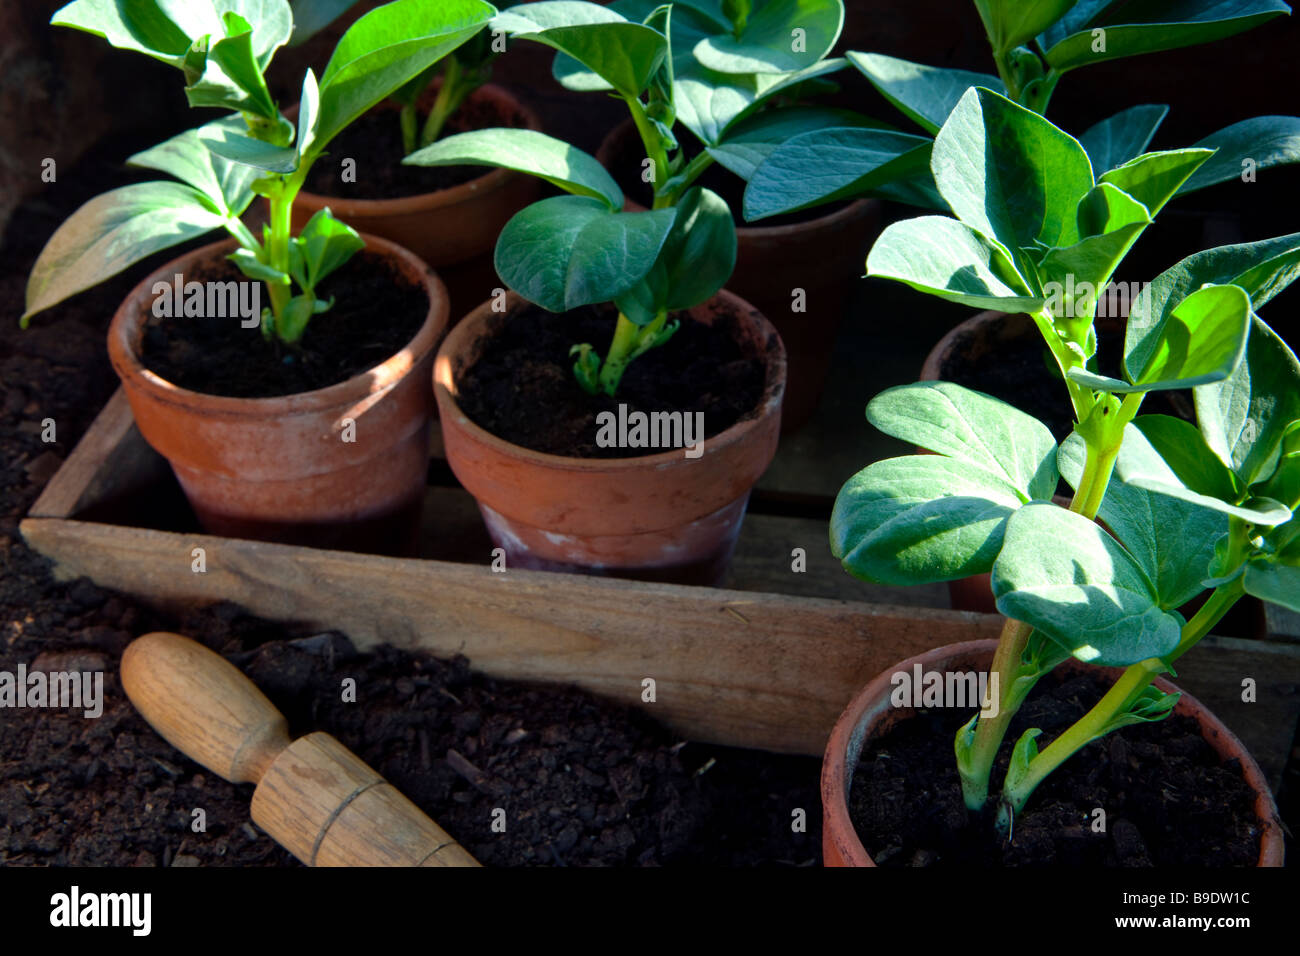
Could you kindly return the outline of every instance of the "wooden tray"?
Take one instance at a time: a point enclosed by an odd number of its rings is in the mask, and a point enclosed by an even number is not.
[[[142,441],[122,392],[116,393],[20,524],[29,545],[54,560],[59,578],[82,576],[163,607],[229,599],[266,618],[345,632],[362,650],[383,642],[446,656],[464,653],[478,670],[494,676],[570,683],[645,710],[688,739],[820,756],[832,724],[857,689],[879,672],[925,648],[999,634],[1001,618],[949,610],[944,586],[897,589],[872,587],[849,578],[827,552],[825,502],[782,492],[755,492],[726,589],[712,589],[523,570],[491,572],[490,545],[471,497],[456,486],[444,462],[433,461],[425,509],[427,552],[419,558],[401,559],[220,538],[198,532],[166,462]],[[1291,642],[1209,637],[1180,669],[1177,682],[1213,708],[1254,754],[1275,788],[1280,780],[1300,715],[1300,645]],[[1241,681],[1248,676],[1257,681],[1257,702],[1241,702]],[[791,570],[793,549],[807,553],[807,572]],[[193,550],[205,550],[206,572],[192,571]],[[655,680],[655,701],[642,701],[644,678]]]

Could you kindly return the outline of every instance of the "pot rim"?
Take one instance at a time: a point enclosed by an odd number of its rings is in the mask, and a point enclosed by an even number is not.
[[[472,440],[516,461],[537,467],[590,474],[618,474],[649,469],[661,470],[693,464],[691,460],[684,459],[680,448],[642,456],[603,459],[572,457],[531,450],[498,437],[472,421],[459,407],[452,368],[453,356],[472,341],[475,332],[495,315],[509,315],[531,303],[513,291],[508,291],[504,314],[490,311],[491,299],[481,304],[459,321],[444,340],[435,359],[433,376],[434,392],[440,403],[445,401],[457,416],[456,427],[466,433]],[[719,300],[737,311],[742,320],[757,325],[760,336],[770,344],[762,356],[766,373],[764,391],[753,409],[730,427],[707,440],[711,449],[724,448],[740,442],[767,417],[780,410],[785,384],[786,353],[779,335],[768,319],[746,301],[722,288],[708,301]]]
[[[857,693],[839,717],[831,732],[824,755],[820,784],[825,831],[824,842],[833,840],[844,861],[855,866],[875,866],[874,862],[862,843],[849,814],[847,799],[856,767],[848,767],[848,753],[854,737],[861,735],[866,740],[866,724],[881,712],[883,706],[872,706],[878,701],[887,701],[892,686],[890,675],[919,663],[924,668],[939,669],[952,658],[977,656],[991,659],[998,643],[993,638],[941,646],[911,657],[881,672]],[[1181,694],[1174,711],[1195,718],[1203,730],[1208,725],[1218,730],[1220,747],[1203,732],[1202,736],[1222,757],[1222,751],[1235,751],[1244,779],[1256,793],[1255,812],[1261,828],[1258,866],[1282,866],[1284,845],[1273,796],[1257,763],[1238,738],[1200,701],[1162,676],[1155,679],[1154,684],[1164,692]]]
[[[301,189],[295,200],[313,208],[327,206],[342,219],[404,214],[412,215],[461,204],[489,193],[498,191],[525,174],[504,168],[495,168],[463,183],[434,191],[382,199],[364,199],[333,196]],[[534,112],[501,85],[489,83],[478,88],[471,96],[482,95],[499,103],[508,102],[524,117],[524,125],[516,128],[542,132],[540,120]],[[291,120],[296,118],[298,103],[284,111]],[[393,108],[390,101],[385,101],[375,108]]]
[[[250,398],[206,394],[177,386],[144,366],[137,351],[145,323],[146,303],[154,283],[196,262],[212,259],[239,246],[233,238],[204,245],[162,265],[131,290],[115,312],[108,331],[109,360],[120,378],[158,403],[232,419],[256,419],[314,414],[335,406],[356,404],[392,389],[432,351],[448,322],[451,307],[443,282],[425,263],[408,250],[382,237],[361,233],[366,248],[396,263],[402,271],[425,288],[429,307],[424,321],[409,342],[385,361],[330,386],[281,396]]]
[[[848,202],[844,208],[801,222],[782,225],[736,225],[737,239],[764,240],[796,239],[805,240],[809,234],[825,231],[834,231],[847,222],[864,218],[879,205],[877,200],[865,197]],[[607,160],[614,141],[634,130],[634,122],[629,116],[611,129],[602,140],[596,154],[597,160],[608,170]],[[625,196],[624,208],[630,211],[644,211],[645,207]]]

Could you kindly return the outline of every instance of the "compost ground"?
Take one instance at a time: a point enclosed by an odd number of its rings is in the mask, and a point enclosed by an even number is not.
[[[178,253],[173,249],[35,318],[31,330],[18,329],[27,272],[48,235],[75,207],[103,190],[144,178],[121,167],[121,159],[175,131],[159,130],[133,140],[107,143],[60,177],[58,187],[22,205],[0,243],[0,664],[0,669],[103,670],[104,713],[96,720],[68,710],[7,709],[0,713],[0,865],[288,865],[294,860],[248,821],[252,787],[230,785],[171,749],[129,707],[116,676],[122,650],[133,637],[159,628],[179,631],[233,657],[289,716],[296,731],[329,730],[401,789],[485,863],[556,865],[644,864],[811,865],[819,859],[820,821],[817,759],[786,757],[688,743],[629,709],[568,688],[497,681],[475,674],[465,661],[445,661],[389,649],[359,656],[340,635],[311,633],[259,619],[227,604],[162,613],[84,581],[56,582],[47,561],[24,546],[17,524],[117,385],[104,345],[108,323],[118,303],[143,276]],[[343,678],[357,681],[357,703],[342,703]],[[492,831],[493,809],[505,809],[506,832]],[[792,813],[806,810],[807,831],[794,832]],[[42,441],[46,418],[54,421],[56,442]],[[195,809],[203,809],[207,831],[194,833]]]
[[[628,365],[615,396],[588,394],[576,381],[570,349],[577,343],[590,343],[601,356],[606,353],[616,325],[615,312],[588,307],[556,315],[532,305],[516,311],[458,382],[457,404],[478,426],[514,444],[542,452],[573,457],[608,458],[628,456],[628,449],[599,446],[597,415],[626,406],[628,412],[704,414],[705,439],[724,431],[756,408],[765,387],[765,370],[761,360],[744,356],[736,342],[737,315],[723,312],[710,326],[693,320],[684,312],[673,318],[681,324],[668,342],[645,353]]]
[[[865,848],[881,866],[994,866],[1054,864],[1137,867],[1157,865],[1254,866],[1259,856],[1259,833],[1254,812],[1254,793],[1244,781],[1238,761],[1223,762],[1201,736],[1195,720],[1177,715],[1159,723],[1128,726],[1081,750],[1050,775],[1014,820],[1011,841],[1000,840],[987,820],[970,821],[964,805],[952,750],[953,737],[970,713],[950,709],[920,711],[865,748],[854,776],[849,813]],[[1040,751],[1106,693],[1107,685],[1094,674],[1061,676],[1054,674],[1043,680],[1013,721],[993,773],[994,782],[1004,779],[1012,742],[1030,727],[1041,728]],[[1105,811],[1105,832],[1092,829],[1097,807]]]

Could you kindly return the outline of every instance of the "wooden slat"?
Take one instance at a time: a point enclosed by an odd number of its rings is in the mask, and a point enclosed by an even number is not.
[[[135,430],[130,408],[123,390],[119,387],[78,444],[32,506],[30,515],[44,517],[70,517],[93,501],[114,497],[115,490],[126,486],[137,474],[131,463],[141,459],[140,448],[153,455]],[[135,434],[136,442],[123,442],[130,432]]]
[[[855,690],[876,673],[910,655],[941,644],[997,635],[998,618],[943,610],[878,605],[522,571],[494,574],[485,566],[369,556],[54,519],[29,518],[20,527],[31,546],[56,560],[60,577],[86,575],[97,583],[164,604],[231,600],[264,617],[345,631],[362,649],[384,642],[443,655],[464,654],[483,672],[503,677],[572,683],[615,700],[638,705],[691,739],[795,753],[820,754],[830,727]],[[205,547],[207,573],[191,572],[191,550]],[[656,702],[641,704],[643,678],[656,680]]]

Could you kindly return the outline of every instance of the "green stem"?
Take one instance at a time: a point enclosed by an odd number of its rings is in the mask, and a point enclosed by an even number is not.
[[[443,81],[426,121],[420,137],[420,146],[426,146],[436,141],[446,122],[455,112],[472,89],[473,85],[464,74],[458,61],[453,57],[447,60],[443,75]]]
[[[680,177],[681,181],[668,198],[668,205],[676,205],[682,195],[695,181],[705,171],[714,163],[713,157],[706,151],[702,151],[689,162]]]
[[[399,118],[404,154],[408,155],[416,149],[417,145],[416,137],[418,120],[415,103],[409,103],[402,106],[399,113]]]
[[[1007,96],[1015,102],[1020,103],[1021,90],[1015,78],[1014,73],[1007,61],[1007,51],[999,51],[994,48],[993,55],[998,75],[1007,91]]]
[[[243,222],[239,218],[231,217],[225,222],[225,227],[230,234],[239,241],[240,245],[246,249],[255,253],[262,253],[262,246]]]
[[[1205,636],[1244,594],[1242,577],[1216,588],[1203,606],[1182,628],[1180,642],[1166,658],[1150,658],[1130,666],[1096,705],[1083,717],[1059,736],[1031,761],[1025,775],[1014,785],[1004,789],[998,820],[999,830],[1008,831],[1012,821],[1039,784],[1067,759],[1090,742],[1104,735],[1116,719],[1125,713],[1158,675],[1168,670],[1168,666]]]
[[[647,154],[652,163],[654,195],[653,209],[666,208],[674,204],[667,197],[659,194],[660,178],[668,172],[667,155],[662,141],[645,111],[643,104],[635,97],[623,96],[627,104]]]
[[[1027,690],[1020,694],[1021,701],[1014,700],[1017,673],[1033,628],[1025,623],[1007,618],[990,669],[990,679],[996,674],[999,693],[998,714],[992,718],[979,717],[976,722],[973,742],[967,750],[958,744],[958,766],[965,805],[972,812],[980,812],[987,802],[991,770],[1008,726]],[[964,727],[957,737],[960,742]]]
[[[618,316],[615,333],[608,352],[602,364],[599,378],[602,389],[607,395],[614,396],[622,376],[633,357],[640,338],[641,329],[621,312]]]

